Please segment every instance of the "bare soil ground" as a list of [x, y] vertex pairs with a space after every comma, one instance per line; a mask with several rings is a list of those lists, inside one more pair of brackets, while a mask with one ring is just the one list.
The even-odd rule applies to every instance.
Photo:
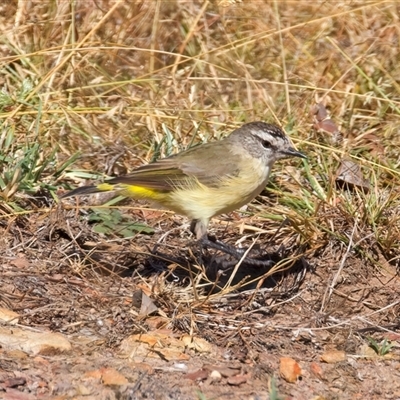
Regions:
[[[361, 261], [355, 253], [338, 244], [311, 257], [305, 257], [289, 269], [265, 279], [266, 269], [241, 266], [235, 278], [255, 283], [223, 290], [224, 278], [214, 288], [198, 278], [199, 254], [184, 231], [176, 226], [182, 222], [177, 218], [174, 235], [151, 256], [149, 249], [162, 237], [162, 232], [149, 236], [138, 235], [134, 239], [106, 241], [83, 223], [77, 222], [75, 211], [53, 210], [48, 216], [50, 220], [20, 217], [2, 231], [2, 300], [20, 315], [18, 326], [34, 331], [61, 332], [72, 344], [72, 350], [62, 353], [29, 354], [13, 349], [2, 348], [0, 380], [3, 398], [133, 398], [176, 399], [207, 398], [267, 399], [271, 398], [394, 399], [400, 396], [400, 370], [399, 347], [395, 344], [386, 355], [379, 355], [368, 346], [367, 337], [386, 338], [398, 344], [398, 319], [396, 311], [400, 286], [395, 270], [389, 266], [379, 271]], [[294, 383], [289, 383], [279, 374], [283, 357], [290, 357], [297, 362], [302, 371]], [[218, 261], [203, 253], [204, 273], [214, 279]], [[141, 308], [142, 292], [147, 293], [157, 308], [151, 316]], [[215, 233], [230, 239], [238, 233], [230, 225], [226, 231], [215, 224]], [[339, 280], [331, 292], [328, 284], [342, 267]], [[257, 241], [263, 248], [269, 235], [261, 235]], [[233, 274], [230, 267], [223, 272], [225, 280]], [[273, 384], [278, 388], [279, 397], [273, 397]], [[149, 347], [142, 349], [141, 334]], [[274, 249], [267, 245], [265, 249], [271, 255]], [[194, 341], [184, 341], [188, 334]]]
[[[400, 112], [399, 5], [395, 2], [312, 2], [156, 1], [150, 2], [22, 1], [0, 5], [1, 126], [0, 141], [0, 399], [357, 399], [400, 399], [400, 290], [399, 267], [400, 222], [398, 117]], [[66, 190], [100, 178], [99, 174], [120, 175], [157, 157], [172, 154], [195, 142], [215, 141], [246, 121], [265, 120], [283, 125], [297, 147], [308, 155], [308, 161], [290, 160], [276, 165], [266, 190], [245, 209], [213, 219], [209, 234], [233, 246], [250, 249], [249, 256], [274, 262], [273, 266], [254, 267], [212, 249], [201, 249], [189, 233], [187, 219], [129, 199], [104, 205], [110, 198], [106, 195], [59, 201], [58, 196]]]

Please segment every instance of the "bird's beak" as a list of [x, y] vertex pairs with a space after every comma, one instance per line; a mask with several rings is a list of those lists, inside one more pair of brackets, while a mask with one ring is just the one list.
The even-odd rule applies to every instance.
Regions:
[[307, 156], [302, 153], [291, 147], [289, 147], [289, 148], [281, 152], [284, 154], [288, 156], [293, 156], [302, 158], [307, 159]]

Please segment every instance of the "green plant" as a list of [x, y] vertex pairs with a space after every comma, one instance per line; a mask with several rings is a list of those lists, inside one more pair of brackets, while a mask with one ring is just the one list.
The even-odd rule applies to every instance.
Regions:
[[137, 233], [152, 233], [155, 231], [148, 226], [142, 223], [134, 221], [132, 218], [122, 214], [119, 210], [110, 208], [96, 208], [98, 207], [92, 209], [93, 213], [90, 214], [89, 221], [96, 223], [93, 230], [98, 233], [103, 233], [108, 235], [113, 233], [126, 238], [134, 236]]
[[67, 168], [77, 160], [78, 152], [71, 156], [59, 166], [58, 163], [58, 146], [54, 146], [42, 132], [42, 113], [41, 102], [38, 97], [33, 96], [28, 102], [26, 101], [33, 90], [33, 86], [30, 80], [26, 78], [20, 84], [19, 89], [14, 96], [8, 92], [4, 86], [0, 93], [0, 110], [8, 109], [22, 105], [36, 110], [35, 119], [28, 115], [17, 115], [20, 119], [18, 124], [5, 121], [2, 125], [2, 132], [0, 138], [0, 196], [7, 201], [13, 200], [15, 196], [22, 194], [33, 194], [42, 189], [47, 189], [55, 197], [54, 193], [57, 189], [56, 182]]
[[269, 380], [269, 399], [272, 400], [282, 400], [283, 398], [279, 396], [278, 390], [276, 386], [275, 378], [272, 376]]
[[205, 394], [198, 390], [199, 391], [196, 391], [197, 396], [199, 400], [207, 400], [207, 398]]
[[2, 172], [0, 176], [0, 194], [2, 198], [8, 201], [12, 200], [17, 195], [23, 193], [33, 194], [37, 192], [41, 189], [48, 189], [55, 198], [54, 193], [57, 190], [56, 181], [69, 166], [74, 163], [78, 156], [78, 154], [73, 155], [60, 165], [57, 165], [57, 147], [44, 151], [44, 146], [40, 141], [38, 136], [28, 137], [24, 140], [17, 136], [13, 128], [9, 127], [4, 129], [3, 133], [0, 139], [0, 169]]
[[368, 337], [367, 339], [369, 343], [369, 347], [373, 349], [377, 355], [382, 356], [384, 356], [388, 354], [391, 350], [393, 346], [393, 344], [385, 338], [379, 343], [374, 339], [372, 337]]

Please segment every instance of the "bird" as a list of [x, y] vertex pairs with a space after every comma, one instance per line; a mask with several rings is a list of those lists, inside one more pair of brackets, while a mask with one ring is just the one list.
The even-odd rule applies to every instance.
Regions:
[[289, 157], [307, 158], [304, 154], [296, 150], [286, 134], [277, 125], [259, 121], [247, 123], [236, 129], [229, 135], [223, 139], [198, 145], [173, 155], [139, 167], [126, 175], [115, 177], [94, 185], [79, 187], [62, 195], [62, 198], [95, 193], [113, 191], [124, 196], [149, 200], [178, 214], [191, 218], [190, 230], [198, 240], [206, 239], [210, 220], [215, 216], [233, 211], [252, 201], [266, 186], [272, 167], [276, 161]]

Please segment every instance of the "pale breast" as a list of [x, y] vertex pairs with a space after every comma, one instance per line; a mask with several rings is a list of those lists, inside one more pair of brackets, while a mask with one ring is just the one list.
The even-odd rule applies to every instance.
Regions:
[[226, 182], [221, 181], [221, 187], [208, 187], [199, 183], [191, 188], [181, 189], [170, 193], [168, 197], [168, 201], [162, 203], [164, 206], [169, 208], [178, 213], [183, 214], [193, 219], [210, 218], [216, 215], [230, 212], [241, 207], [249, 202], [263, 190], [268, 180], [270, 168], [258, 160], [252, 159], [250, 168], [246, 167], [239, 176], [230, 177]]

